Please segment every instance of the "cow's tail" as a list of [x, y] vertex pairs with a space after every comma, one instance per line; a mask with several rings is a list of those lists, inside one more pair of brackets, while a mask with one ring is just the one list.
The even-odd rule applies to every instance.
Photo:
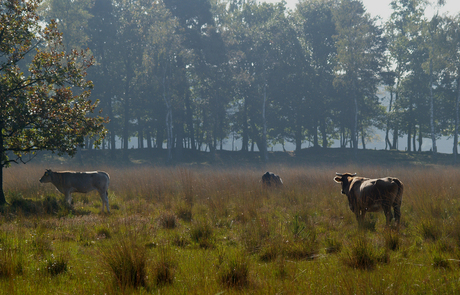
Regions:
[[399, 179], [395, 178], [393, 178], [393, 180], [398, 186], [398, 191], [393, 203], [394, 213], [396, 223], [399, 224], [400, 220], [401, 213], [400, 209], [402, 201], [402, 197], [404, 189], [404, 185], [403, 184]]

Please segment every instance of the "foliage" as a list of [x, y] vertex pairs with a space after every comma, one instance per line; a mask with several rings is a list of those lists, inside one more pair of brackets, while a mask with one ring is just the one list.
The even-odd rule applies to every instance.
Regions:
[[[103, 119], [99, 117], [86, 117], [94, 111], [97, 104], [88, 100], [92, 83], [86, 80], [86, 70], [93, 62], [86, 51], [71, 50], [67, 54], [63, 47], [61, 34], [57, 29], [57, 23], [53, 20], [43, 27], [37, 12], [40, 0], [26, 1], [7, 0], [0, 3], [0, 31], [2, 38], [0, 49], [1, 60], [0, 69], [0, 168], [7, 167], [12, 162], [23, 161], [24, 154], [33, 153], [39, 150], [49, 150], [64, 154], [74, 155], [78, 145], [82, 144], [85, 137], [103, 134]], [[0, 186], [0, 204], [6, 203], [2, 186]], [[13, 152], [17, 159], [9, 159]]]

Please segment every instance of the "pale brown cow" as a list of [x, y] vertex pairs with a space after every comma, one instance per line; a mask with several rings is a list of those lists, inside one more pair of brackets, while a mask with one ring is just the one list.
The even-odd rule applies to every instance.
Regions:
[[402, 200], [402, 196], [404, 188], [403, 184], [399, 179], [392, 177], [388, 177], [376, 179], [372, 179], [361, 177], [357, 177], [356, 174], [344, 173], [345, 174], [337, 173], [334, 181], [342, 184], [342, 194], [347, 195], [351, 211], [355, 213], [359, 225], [362, 225], [366, 212], [374, 212], [383, 210], [386, 217], [386, 226], [390, 225], [393, 215], [391, 211], [392, 206], [394, 209], [394, 217], [397, 225], [399, 225], [401, 213], [400, 209]]
[[39, 181], [42, 183], [47, 183], [51, 182], [60, 192], [64, 194], [67, 202], [71, 205], [71, 194], [74, 192], [83, 193], [87, 193], [96, 189], [99, 193], [102, 201], [102, 212], [104, 212], [104, 205], [107, 209], [107, 212], [110, 213], [108, 197], [108, 188], [110, 180], [108, 173], [100, 171], [86, 172], [63, 171], [55, 172], [50, 169], [47, 169]]

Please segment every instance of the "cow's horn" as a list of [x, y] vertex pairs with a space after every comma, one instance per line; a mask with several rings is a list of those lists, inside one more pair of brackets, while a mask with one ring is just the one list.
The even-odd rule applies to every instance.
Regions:
[[343, 174], [339, 173], [336, 172], [336, 175], [339, 176], [343, 176]]

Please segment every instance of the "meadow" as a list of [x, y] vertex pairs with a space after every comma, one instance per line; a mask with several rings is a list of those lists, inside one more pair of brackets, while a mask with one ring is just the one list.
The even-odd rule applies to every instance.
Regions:
[[[43, 165], [28, 164], [4, 169], [4, 186], [9, 204], [0, 210], [0, 294], [281, 294], [460, 294], [460, 169], [450, 166], [417, 167], [361, 166], [336, 166], [294, 167], [278, 165], [261, 169], [252, 168], [168, 167], [140, 166], [121, 167], [109, 166], [97, 168], [110, 173], [109, 200], [112, 214], [101, 214], [101, 201], [97, 193], [73, 194], [73, 207], [68, 207], [52, 184], [40, 184], [38, 180], [44, 172]], [[350, 172], [369, 177], [395, 176], [399, 178], [405, 186], [401, 210], [401, 226], [386, 228], [383, 213], [367, 214], [365, 225], [359, 229], [354, 214], [349, 210], [346, 196], [340, 194], [340, 185], [333, 181], [336, 172]], [[285, 185], [279, 189], [264, 189], [259, 180], [266, 169], [281, 175]]]

